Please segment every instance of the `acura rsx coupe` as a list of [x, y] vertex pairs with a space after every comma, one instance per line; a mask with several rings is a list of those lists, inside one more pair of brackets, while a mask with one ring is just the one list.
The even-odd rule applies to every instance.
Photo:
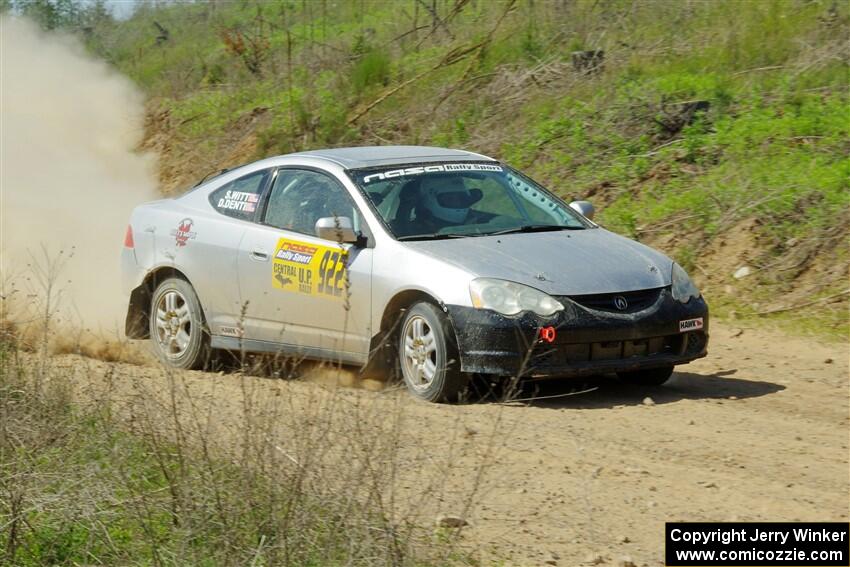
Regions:
[[150, 339], [157, 354], [169, 366], [188, 369], [205, 367], [214, 349], [320, 359], [361, 366], [364, 371], [399, 372], [412, 395], [428, 401], [453, 401], [462, 393], [473, 375], [535, 379], [617, 373], [624, 381], [656, 386], [670, 378], [673, 367], [707, 355], [708, 307], [685, 271], [662, 253], [608, 231], [592, 222], [593, 208], [586, 200], [567, 203], [508, 165], [476, 153], [431, 147], [384, 146], [309, 151], [266, 159], [222, 172], [179, 197], [139, 205], [132, 213], [122, 253], [123, 282], [130, 299], [125, 329], [128, 338]]

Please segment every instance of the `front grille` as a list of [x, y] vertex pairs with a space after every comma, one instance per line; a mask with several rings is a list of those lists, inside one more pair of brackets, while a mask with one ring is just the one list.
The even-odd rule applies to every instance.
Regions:
[[685, 350], [685, 354], [689, 356], [694, 356], [700, 354], [707, 347], [707, 339], [705, 334], [700, 331], [687, 333], [685, 334], [687, 343]]
[[[574, 295], [566, 296], [568, 299], [585, 307], [591, 309], [608, 312], [623, 313], [633, 313], [646, 309], [656, 302], [663, 288], [650, 289], [618, 293], [592, 294], [584, 295]], [[627, 304], [627, 308], [623, 309], [618, 308], [615, 303], [618, 298], [623, 298]]]
[[683, 340], [682, 334], [642, 339], [621, 341], [612, 341], [572, 344], [539, 345], [536, 352], [530, 361], [533, 367], [538, 368], [553, 367], [598, 361], [623, 360], [649, 357], [659, 355], [676, 355], [681, 353]]

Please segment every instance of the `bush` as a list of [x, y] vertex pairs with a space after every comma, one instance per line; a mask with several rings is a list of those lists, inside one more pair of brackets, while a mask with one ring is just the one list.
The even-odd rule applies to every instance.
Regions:
[[352, 84], [354, 89], [357, 94], [361, 94], [370, 87], [374, 85], [384, 85], [388, 84], [390, 78], [391, 62], [389, 56], [381, 51], [375, 50], [370, 50], [357, 61], [352, 71]]

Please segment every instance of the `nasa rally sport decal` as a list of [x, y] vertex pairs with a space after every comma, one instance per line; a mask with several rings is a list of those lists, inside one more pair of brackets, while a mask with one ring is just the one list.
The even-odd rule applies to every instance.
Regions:
[[376, 181], [394, 178], [402, 176], [417, 175], [427, 173], [457, 171], [494, 171], [499, 172], [503, 171], [502, 167], [498, 165], [486, 164], [453, 163], [438, 165], [418, 166], [386, 171], [368, 175], [363, 178], [363, 183], [365, 184]]
[[345, 293], [347, 251], [340, 248], [280, 238], [276, 247], [272, 267], [272, 284], [274, 288], [284, 291], [332, 299], [342, 299]]
[[679, 332], [685, 332], [690, 331], [699, 330], [703, 328], [703, 318], [694, 318], [696, 319], [683, 320], [679, 322]]

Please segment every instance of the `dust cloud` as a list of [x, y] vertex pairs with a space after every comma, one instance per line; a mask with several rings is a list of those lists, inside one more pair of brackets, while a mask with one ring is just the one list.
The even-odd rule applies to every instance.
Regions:
[[60, 296], [55, 321], [106, 334], [122, 329], [127, 303], [120, 286], [120, 253], [130, 212], [135, 205], [156, 198], [155, 157], [135, 151], [143, 133], [144, 99], [131, 82], [101, 61], [93, 59], [74, 38], [42, 31], [30, 22], [15, 17], [0, 17], [0, 269], [5, 303], [43, 313], [45, 278], [38, 275], [49, 264], [62, 267], [57, 275], [53, 296]]

